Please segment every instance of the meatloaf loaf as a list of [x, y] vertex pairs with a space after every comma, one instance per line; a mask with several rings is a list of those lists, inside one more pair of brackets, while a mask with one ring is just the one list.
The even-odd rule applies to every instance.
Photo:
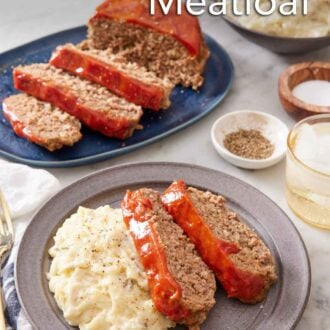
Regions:
[[161, 202], [161, 198], [159, 192], [144, 188], [134, 192], [128, 191], [122, 203], [124, 220], [130, 231], [142, 263], [146, 270], [153, 300], [157, 309], [172, 320], [191, 326], [198, 326], [206, 317], [208, 312], [215, 303], [214, 297], [216, 286], [214, 276], [198, 255], [193, 245], [185, 235], [182, 230], [165, 210]]
[[34, 64], [26, 66], [20, 66], [14, 69], [14, 83], [16, 88], [43, 101], [49, 102], [81, 120], [85, 125], [110, 137], [115, 137], [119, 139], [125, 139], [132, 135], [133, 131], [139, 127], [139, 121], [143, 113], [141, 107], [133, 104], [113, 94], [103, 87], [67, 73], [48, 64]]
[[170, 105], [170, 101], [169, 96], [174, 86], [166, 79], [160, 79], [153, 73], [147, 71], [144, 67], [140, 67], [135, 63], [130, 63], [123, 57], [112, 54], [108, 51], [88, 49], [84, 50], [71, 44], [67, 44], [58, 48], [51, 58], [50, 63], [55, 66], [86, 79], [90, 80], [103, 86], [118, 95], [133, 103], [152, 110], [167, 109]]
[[184, 7], [181, 15], [176, 15], [176, 0], [172, 5], [168, 14], [164, 15], [157, 1], [155, 15], [150, 15], [150, 0], [107, 0], [97, 8], [96, 13], [89, 21], [88, 34], [91, 46], [100, 49], [110, 48], [115, 53], [120, 52], [128, 61], [137, 63], [156, 73], [160, 77], [167, 77], [175, 84], [179, 84], [196, 89], [202, 85], [203, 81], [202, 75], [209, 53], [201, 31], [198, 19], [188, 13]]
[[229, 297], [235, 297], [246, 303], [257, 303], [264, 299], [270, 287], [276, 280], [274, 260], [270, 251], [256, 233], [245, 224], [241, 222], [237, 215], [229, 210], [226, 205], [226, 200], [221, 196], [191, 188], [187, 188], [183, 180], [174, 183], [163, 193], [162, 200], [167, 210], [195, 245], [199, 253], [208, 266], [214, 271]]
[[6, 118], [8, 119], [16, 134], [30, 141], [46, 148], [50, 151], [54, 151], [63, 147], [64, 146], [71, 146], [75, 143], [80, 140], [82, 136], [80, 132], [81, 124], [77, 119], [55, 107], [48, 103], [42, 102], [32, 97], [25, 94], [18, 94], [6, 98], [3, 102], [3, 111]]

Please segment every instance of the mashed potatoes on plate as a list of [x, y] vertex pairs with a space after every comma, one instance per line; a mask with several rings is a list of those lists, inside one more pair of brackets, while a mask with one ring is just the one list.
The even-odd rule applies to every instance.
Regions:
[[123, 222], [121, 210], [105, 206], [94, 210], [80, 207], [76, 213], [66, 220], [54, 237], [55, 243], [48, 252], [53, 259], [48, 276], [50, 289], [54, 294], [57, 303], [70, 325], [78, 326], [82, 329], [109, 330], [132, 330], [149, 329], [156, 330], [167, 329], [175, 325], [156, 310], [150, 296], [146, 275], [142, 269], [132, 240]]

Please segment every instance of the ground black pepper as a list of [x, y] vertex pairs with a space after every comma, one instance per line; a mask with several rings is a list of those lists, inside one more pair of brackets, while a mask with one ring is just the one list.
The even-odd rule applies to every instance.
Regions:
[[274, 145], [258, 130], [253, 129], [249, 130], [240, 129], [237, 131], [233, 132], [226, 135], [224, 141], [224, 147], [232, 153], [238, 156], [249, 159], [264, 159], [268, 158], [273, 154], [274, 150]]

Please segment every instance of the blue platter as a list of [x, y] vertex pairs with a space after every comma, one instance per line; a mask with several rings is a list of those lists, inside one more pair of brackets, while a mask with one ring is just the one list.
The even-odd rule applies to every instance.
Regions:
[[[131, 151], [161, 139], [192, 124], [208, 114], [221, 102], [228, 92], [232, 82], [234, 71], [233, 65], [226, 51], [214, 40], [208, 36], [204, 36], [211, 53], [205, 69], [205, 82], [200, 91], [196, 92], [191, 89], [176, 87], [171, 96], [172, 105], [169, 109], [156, 113], [146, 110], [141, 123], [144, 127], [143, 131], [138, 131], [130, 138], [123, 142], [109, 138], [83, 127], [83, 139], [75, 145], [52, 153], [17, 136], [3, 116], [2, 105], [0, 105], [0, 155], [17, 162], [39, 167], [69, 167], [83, 165], [108, 159]], [[70, 42], [77, 43], [84, 39], [86, 35], [86, 27], [79, 27], [45, 37], [4, 53], [0, 55], [0, 101], [9, 95], [17, 93], [13, 87], [12, 74], [12, 68], [20, 64], [25, 64], [47, 62], [52, 51], [56, 46]]]

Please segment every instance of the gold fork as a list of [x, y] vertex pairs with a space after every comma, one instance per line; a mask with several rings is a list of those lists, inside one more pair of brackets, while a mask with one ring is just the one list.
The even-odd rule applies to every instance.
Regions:
[[[0, 188], [0, 264], [1, 266], [10, 252], [13, 246], [14, 238], [14, 234], [12, 222], [8, 205]], [[4, 314], [4, 310], [2, 290], [2, 286], [0, 286], [0, 329], [5, 330], [6, 328]]]

